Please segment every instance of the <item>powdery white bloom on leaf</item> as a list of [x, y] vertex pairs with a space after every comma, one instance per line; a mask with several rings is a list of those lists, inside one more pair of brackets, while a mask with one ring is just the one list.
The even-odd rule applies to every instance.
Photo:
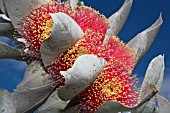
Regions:
[[166, 99], [163, 97], [159, 95], [157, 95], [158, 103], [159, 113], [168, 113], [170, 110], [170, 102]]
[[44, 66], [46, 66], [56, 59], [60, 54], [64, 52], [78, 41], [83, 35], [84, 34], [81, 28], [80, 27], [71, 17], [64, 13], [58, 12], [60, 13], [50, 14], [54, 22], [52, 29], [52, 31], [51, 35], [48, 39], [44, 40], [40, 48], [41, 57], [43, 62]]
[[133, 0], [125, 0], [125, 1], [122, 7], [115, 13], [108, 18], [109, 22], [110, 22], [110, 26], [107, 31], [104, 42], [105, 44], [114, 33], [114, 35], [118, 35], [118, 34], [126, 21], [127, 18], [130, 12]]
[[136, 51], [137, 53], [136, 62], [138, 62], [145, 54], [149, 49], [154, 41], [161, 27], [163, 22], [162, 17], [162, 12], [159, 17], [154, 24], [153, 23], [150, 27], [138, 34], [126, 44], [130, 45], [128, 46], [130, 47]]
[[84, 90], [87, 86], [94, 81], [104, 67], [105, 67], [107, 63], [105, 59], [103, 58], [92, 55], [85, 54], [77, 58], [74, 64], [71, 68], [66, 71], [61, 71], [60, 73], [64, 76], [65, 80], [65, 85], [58, 90], [58, 94], [61, 99], [65, 101], [69, 100], [79, 93], [80, 92]]
[[0, 58], [6, 58], [17, 59], [18, 57], [18, 59], [23, 60], [19, 58], [21, 58], [22, 57], [20, 57], [22, 53], [21, 51], [9, 46], [6, 44], [2, 42], [0, 42], [0, 51], [1, 49], [0, 54]]
[[[149, 65], [147, 70], [146, 73], [144, 80], [141, 87], [141, 93], [142, 91], [141, 97], [143, 97], [144, 93], [144, 89], [145, 91], [147, 87], [146, 86], [146, 85], [151, 84], [155, 84], [159, 91], [160, 91], [163, 81], [164, 73], [164, 56], [159, 55], [159, 56], [153, 59]], [[144, 111], [142, 112], [144, 113], [148, 113], [153, 112], [156, 108], [156, 97], [153, 97], [145, 107]]]
[[53, 81], [53, 79], [49, 78], [49, 77], [44, 70], [40, 63], [36, 62], [31, 62], [33, 63], [30, 63], [25, 72], [24, 77], [20, 84], [19, 83], [17, 87], [12, 94], [12, 95], [16, 103], [17, 113], [30, 112], [32, 112], [36, 110], [45, 100], [51, 93], [51, 92], [56, 89], [52, 86], [58, 81]]
[[57, 90], [53, 92], [48, 99], [44, 105], [43, 103], [43, 105], [38, 111], [38, 113], [62, 113], [64, 108], [65, 108], [68, 103], [67, 101], [62, 101], [58, 96]]
[[15, 103], [12, 96], [8, 91], [1, 89], [0, 90], [0, 112], [3, 113], [16, 113], [16, 108]]

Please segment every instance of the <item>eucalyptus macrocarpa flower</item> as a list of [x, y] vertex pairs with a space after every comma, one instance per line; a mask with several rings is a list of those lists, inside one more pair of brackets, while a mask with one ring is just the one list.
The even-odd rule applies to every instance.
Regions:
[[[1, 11], [5, 14], [1, 17], [9, 22], [3, 23], [4, 29], [0, 28], [0, 35], [11, 37], [15, 28], [14, 40], [19, 48], [18, 49], [10, 47], [3, 43], [0, 43], [0, 58], [11, 58], [19, 60], [27, 61], [29, 65], [25, 73], [23, 81], [18, 85], [16, 90], [11, 94], [6, 93], [8, 92], [1, 90], [5, 93], [1, 97], [9, 97], [13, 111], [19, 113], [28, 112], [32, 112], [47, 100], [47, 101], [44, 105], [38, 112], [47, 112], [49, 108], [46, 106], [52, 106], [53, 102], [57, 105], [54, 112], [52, 108], [50, 113], [56, 112], [59, 113], [65, 113], [84, 112], [91, 113], [95, 112], [99, 113], [104, 112], [115, 112], [133, 110], [133, 112], [138, 112], [147, 113], [148, 109], [154, 113], [156, 102], [154, 95], [160, 90], [163, 79], [164, 63], [163, 56], [159, 56], [154, 59], [153, 62], [157, 62], [158, 66], [154, 66], [152, 61], [146, 73], [146, 79], [143, 83], [141, 90], [140, 90], [135, 87], [137, 80], [136, 76], [131, 76], [134, 67], [150, 47], [156, 36], [162, 24], [162, 19], [161, 15], [153, 25], [135, 37], [127, 44], [125, 44], [116, 36], [119, 32], [126, 20], [130, 11], [132, 3], [132, 0], [126, 0], [120, 10], [114, 14], [108, 19], [92, 8], [85, 6], [77, 0], [72, 0], [65, 2], [58, 2], [51, 0], [34, 1], [30, 0], [18, 0], [14, 1], [10, 0], [1, 0]], [[157, 68], [155, 79], [151, 79], [154, 75], [148, 71]], [[158, 95], [157, 97], [161, 100], [162, 98]], [[14, 7], [10, 7], [12, 3]]]

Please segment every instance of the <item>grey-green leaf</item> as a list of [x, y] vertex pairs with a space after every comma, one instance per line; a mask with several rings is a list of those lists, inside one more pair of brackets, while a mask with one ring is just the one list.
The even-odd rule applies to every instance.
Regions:
[[10, 23], [0, 23], [0, 36], [4, 36], [7, 37], [12, 38], [14, 33], [14, 28], [12, 24], [11, 25], [11, 21]]
[[145, 91], [143, 93], [143, 97], [140, 99], [142, 99], [140, 103], [134, 108], [132, 113], [143, 113], [145, 107], [150, 100], [151, 99], [155, 96], [156, 93], [157, 95], [158, 90], [156, 86], [157, 85], [152, 84], [148, 84], [145, 88]]
[[130, 12], [133, 0], [125, 0], [125, 1], [122, 7], [115, 13], [111, 16], [109, 18], [110, 23], [110, 27], [107, 31], [104, 41], [104, 43], [106, 43], [112, 35], [117, 35], [119, 33], [127, 19], [128, 16]]
[[10, 22], [11, 20], [4, 14], [0, 14], [0, 21], [1, 23]]
[[123, 105], [118, 102], [113, 101], [109, 101], [107, 102], [100, 107], [95, 113], [117, 113], [121, 111], [127, 111], [131, 110], [131, 108], [123, 106]]
[[33, 8], [36, 8], [39, 4], [44, 3], [48, 1], [51, 1], [49, 0], [6, 0], [4, 1], [6, 12], [7, 10], [7, 13], [9, 16], [15, 28], [18, 28], [19, 27], [17, 23], [19, 20], [20, 22], [22, 18], [27, 15], [31, 14], [31, 10], [32, 12]]
[[9, 92], [5, 90], [1, 89], [0, 90], [0, 113], [17, 113], [16, 110], [15, 102], [14, 102], [13, 98]]
[[159, 95], [157, 95], [158, 103], [159, 113], [169, 113], [170, 111], [170, 102], [166, 99], [163, 97]]
[[160, 14], [160, 15], [156, 22], [151, 26], [147, 29], [140, 33], [128, 42], [128, 46], [135, 50], [137, 54], [136, 58], [136, 62], [138, 62], [145, 54], [149, 49], [154, 41], [160, 29], [163, 22], [162, 18], [162, 14]]
[[58, 90], [54, 91], [43, 105], [38, 111], [38, 113], [62, 113], [67, 104], [67, 102], [66, 101], [62, 101], [58, 96], [57, 91]]
[[35, 88], [31, 90], [27, 90], [19, 91], [16, 90], [13, 94], [14, 98], [16, 99], [17, 109], [17, 113], [27, 113], [34, 112], [38, 107], [42, 105], [42, 104], [47, 98], [52, 91], [53, 91], [52, 86], [54, 84], [48, 84], [43, 86], [42, 86], [39, 88]]
[[6, 15], [7, 15], [6, 8], [5, 7], [4, 0], [0, 0], [0, 10]]
[[55, 84], [55, 81], [53, 82], [44, 71], [40, 64], [41, 63], [38, 63], [32, 62], [28, 67], [25, 73], [25, 75], [23, 81], [18, 85], [16, 90], [13, 92], [13, 96], [16, 100], [17, 109], [17, 113], [29, 113], [34, 111], [35, 110], [44, 102], [54, 89], [53, 85]]
[[21, 56], [21, 51], [12, 47], [11, 47], [6, 44], [2, 42], [0, 42], [0, 59], [12, 59], [23, 60]]
[[86, 54], [79, 57], [78, 57], [73, 66], [69, 70], [60, 72], [65, 78], [65, 86], [61, 88], [58, 90], [58, 94], [61, 99], [65, 101], [69, 100], [82, 91], [93, 82], [98, 75], [106, 64], [106, 63], [105, 59], [92, 55], [91, 55]]
[[3, 14], [0, 14], [0, 36], [4, 36], [7, 37], [12, 38], [14, 33], [14, 28], [9, 18]]
[[64, 13], [58, 12], [60, 13], [51, 14], [52, 18], [54, 22], [52, 29], [52, 31], [51, 35], [48, 39], [44, 40], [40, 48], [41, 55], [43, 63], [45, 66], [49, 64], [57, 58], [60, 54], [64, 52], [70, 47], [76, 43], [81, 37], [82, 39], [83, 34], [84, 34], [81, 28], [80, 27], [71, 17]]
[[[155, 57], [150, 63], [147, 69], [144, 80], [141, 87], [142, 94], [145, 89], [146, 85], [151, 84], [151, 83], [156, 85], [159, 91], [160, 91], [163, 81], [164, 73], [164, 67], [165, 69], [164, 62], [164, 56], [160, 55], [156, 57]], [[143, 97], [143, 94], [142, 95]]]
[[[163, 82], [164, 72], [164, 56], [160, 55], [156, 57], [151, 61], [151, 63], [149, 65], [147, 70], [145, 76], [144, 80], [142, 84], [141, 91], [142, 93], [141, 98], [143, 98], [144, 92], [146, 90], [146, 86], [149, 84], [155, 84], [157, 87], [160, 92], [160, 90]], [[141, 113], [153, 113], [156, 108], [156, 97], [153, 97], [147, 104], [145, 107], [143, 112]]]
[[48, 84], [54, 82], [52, 78], [50, 78], [50, 76], [46, 73], [41, 65], [41, 63], [36, 61], [33, 61], [33, 62], [29, 64], [25, 72], [24, 77], [20, 84], [18, 84], [17, 89], [19, 91], [27, 90], [31, 90], [35, 88], [39, 88], [40, 87]]

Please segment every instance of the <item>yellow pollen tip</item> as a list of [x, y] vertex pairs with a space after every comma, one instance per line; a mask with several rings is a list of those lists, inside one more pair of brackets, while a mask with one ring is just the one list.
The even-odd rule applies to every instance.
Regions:
[[[53, 23], [54, 23], [52, 19], [48, 20], [47, 20], [44, 27], [43, 25], [40, 29], [43, 30], [42, 35], [41, 33], [41, 39], [44, 40], [46, 39], [51, 35]], [[39, 39], [40, 37], [40, 36], [38, 37]]]
[[115, 78], [117, 77], [113, 78], [112, 79], [112, 80], [107, 82], [106, 80], [106, 83], [103, 84], [103, 88], [102, 91], [105, 95], [110, 97], [111, 96], [115, 96], [115, 97], [120, 93], [121, 93], [122, 90], [121, 90], [123, 86], [122, 85], [120, 81]]

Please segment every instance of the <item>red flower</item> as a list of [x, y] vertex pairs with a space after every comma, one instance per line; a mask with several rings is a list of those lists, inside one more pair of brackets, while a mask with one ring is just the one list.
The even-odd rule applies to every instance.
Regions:
[[50, 74], [57, 80], [59, 81], [58, 87], [64, 85], [64, 81], [65, 81], [63, 77], [60, 73], [60, 71], [65, 71], [72, 67], [76, 59], [80, 56], [84, 54], [93, 54], [99, 57], [103, 58], [107, 61], [107, 65], [104, 68], [100, 73], [94, 82], [82, 92], [73, 98], [71, 102], [74, 101], [80, 104], [79, 110], [83, 110], [87, 112], [93, 112], [99, 108], [104, 103], [111, 100], [119, 102], [125, 106], [131, 107], [136, 105], [139, 101], [138, 97], [139, 93], [135, 88], [136, 80], [135, 76], [131, 77], [130, 76], [135, 65], [135, 55], [134, 51], [127, 46], [122, 42], [115, 36], [110, 37], [109, 41], [103, 45], [104, 38], [109, 25], [107, 19], [102, 15], [101, 15], [95, 10], [88, 7], [82, 6], [78, 6], [73, 9], [70, 8], [68, 4], [51, 1], [51, 2], [46, 3], [39, 6], [33, 11], [31, 15], [23, 19], [23, 22], [20, 22], [21, 28], [18, 29], [18, 31], [22, 36], [25, 41], [25, 46], [23, 49], [26, 54], [34, 55], [40, 59], [41, 59], [40, 51], [40, 47], [43, 41], [49, 37], [52, 30], [53, 21], [49, 13], [55, 13], [62, 12], [70, 16], [80, 26], [84, 33], [84, 35], [78, 42], [63, 53], [47, 66], [46, 65], [45, 70]]
[[40, 57], [40, 47], [42, 43], [43, 40], [47, 39], [50, 35], [52, 29], [53, 21], [50, 15], [50, 13], [55, 13], [62, 12], [70, 16], [74, 20], [75, 20], [84, 32], [88, 29], [92, 29], [95, 31], [103, 33], [106, 33], [106, 31], [108, 27], [108, 22], [106, 18], [102, 15], [101, 15], [96, 11], [95, 10], [85, 6], [78, 6], [76, 7], [72, 10], [69, 5], [70, 4], [51, 1], [44, 4], [39, 5], [37, 8], [32, 11], [31, 15], [27, 16], [28, 17], [23, 18], [22, 22], [17, 23], [22, 26], [16, 30], [21, 34], [22, 37], [18, 37], [16, 38], [21, 38], [26, 41], [24, 49], [26, 53], [32, 55], [36, 55], [36, 57]]
[[[111, 100], [119, 102], [123, 105], [129, 107], [135, 106], [139, 101], [139, 91], [135, 88], [136, 80], [135, 76], [131, 77], [130, 76], [135, 65], [135, 55], [134, 51], [127, 46], [122, 42], [120, 42], [118, 38], [116, 36], [112, 36], [108, 42], [108, 43], [104, 44], [100, 43], [102, 38], [101, 38], [99, 33], [93, 32], [89, 30], [85, 33], [84, 37], [86, 41], [82, 44], [86, 47], [89, 52], [89, 54], [94, 54], [105, 59], [107, 61], [107, 65], [105, 67], [101, 72], [93, 83], [87, 88], [82, 92], [75, 97], [74, 97], [70, 103], [75, 102], [79, 104], [80, 104], [79, 109], [88, 112], [93, 112], [99, 108], [100, 106], [106, 102]], [[95, 40], [99, 40], [99, 42], [97, 41]]]

